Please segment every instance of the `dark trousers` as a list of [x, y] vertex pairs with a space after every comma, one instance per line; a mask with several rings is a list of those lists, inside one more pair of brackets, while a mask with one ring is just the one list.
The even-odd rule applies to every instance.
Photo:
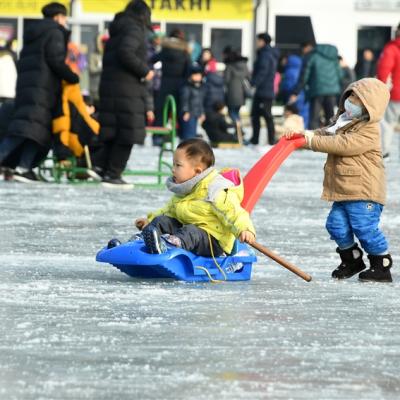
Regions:
[[241, 106], [238, 106], [234, 107], [228, 107], [228, 114], [231, 119], [233, 123], [237, 123], [235, 122], [238, 121], [240, 122], [240, 116], [239, 114]]
[[197, 131], [198, 118], [196, 117], [190, 117], [188, 121], [184, 121], [181, 117], [180, 123], [181, 121], [181, 134], [180, 138], [183, 140], [191, 139], [196, 137]]
[[[197, 255], [209, 257], [213, 253], [216, 257], [223, 254], [223, 250], [216, 239], [212, 236], [208, 234], [207, 232], [192, 224], [184, 225], [175, 219], [167, 216], [162, 215], [153, 219], [149, 225], [143, 230], [145, 230], [150, 226], [157, 228], [160, 234], [170, 234], [178, 237], [181, 241], [183, 249], [190, 251]], [[212, 244], [212, 252], [210, 245], [210, 239]]]
[[6, 136], [0, 144], [0, 164], [9, 156], [15, 151], [19, 148], [19, 153], [17, 157], [18, 160], [17, 165], [22, 168], [29, 170], [33, 168], [34, 163], [37, 156], [40, 151], [39, 145], [35, 142], [26, 138], [17, 136]]
[[324, 113], [325, 123], [322, 125], [327, 125], [334, 114], [334, 108], [336, 104], [336, 98], [335, 94], [330, 96], [319, 96], [313, 97], [310, 101], [310, 129], [318, 129], [321, 125], [321, 109]]
[[265, 119], [268, 133], [268, 144], [275, 144], [275, 130], [273, 118], [272, 113], [272, 105], [273, 99], [269, 99], [258, 97], [254, 97], [252, 105], [251, 114], [251, 118], [253, 130], [253, 135], [249, 142], [256, 145], [259, 143], [260, 123], [260, 117], [263, 117]]
[[117, 179], [120, 178], [126, 166], [130, 156], [133, 145], [127, 144], [120, 144], [116, 143], [109, 141], [111, 142], [105, 142], [101, 149], [96, 152], [93, 157], [93, 163], [96, 167], [100, 167], [103, 171], [103, 175], [113, 179]]

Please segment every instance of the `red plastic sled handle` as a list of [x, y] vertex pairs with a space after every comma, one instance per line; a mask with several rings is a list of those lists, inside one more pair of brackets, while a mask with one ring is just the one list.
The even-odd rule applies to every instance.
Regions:
[[262, 194], [265, 188], [281, 165], [290, 154], [296, 149], [305, 146], [306, 141], [303, 135], [295, 134], [291, 139], [281, 138], [278, 143], [269, 150], [250, 170], [244, 178], [244, 198], [242, 202], [242, 207], [251, 212]]

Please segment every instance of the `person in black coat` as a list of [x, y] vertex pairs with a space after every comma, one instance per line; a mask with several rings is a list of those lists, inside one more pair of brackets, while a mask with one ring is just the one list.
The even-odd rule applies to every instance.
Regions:
[[134, 144], [143, 144], [145, 137], [146, 104], [147, 90], [146, 81], [151, 81], [154, 74], [148, 65], [146, 41], [148, 32], [151, 28], [151, 10], [143, 0], [133, 0], [128, 4], [123, 12], [117, 13], [109, 29], [110, 37], [106, 44], [103, 59], [103, 67], [100, 84], [100, 104], [99, 108], [100, 138], [104, 145], [102, 150], [93, 161], [99, 173], [103, 174], [103, 182], [105, 186], [128, 185], [120, 178], [126, 166]]
[[356, 79], [359, 80], [366, 77], [374, 77], [376, 74], [376, 62], [374, 53], [370, 48], [365, 48], [360, 55], [354, 69], [356, 75]]
[[224, 78], [216, 72], [209, 72], [205, 74], [204, 83], [204, 109], [206, 113], [212, 111], [213, 107], [216, 102], [224, 102], [225, 98], [224, 82]]
[[52, 118], [61, 95], [61, 81], [64, 80], [70, 83], [79, 83], [79, 78], [65, 63], [69, 32], [65, 29], [67, 18], [67, 11], [64, 5], [57, 3], [49, 3], [42, 8], [44, 19], [32, 23], [26, 28], [24, 36], [24, 45], [17, 66], [18, 76], [17, 80], [15, 106], [6, 137], [0, 144], [0, 164], [7, 164], [7, 159], [13, 158], [17, 166], [14, 176], [15, 180], [25, 182], [37, 181], [37, 177], [32, 170], [38, 160], [46, 155], [51, 145], [52, 136], [51, 131]]
[[260, 117], [264, 118], [266, 122], [268, 133], [268, 144], [275, 144], [275, 131], [272, 113], [272, 103], [275, 96], [274, 89], [274, 81], [277, 68], [277, 55], [270, 45], [272, 39], [268, 33], [257, 34], [257, 54], [253, 69], [251, 83], [255, 90], [251, 112], [251, 116], [253, 131], [253, 135], [249, 143], [257, 145], [259, 141], [260, 123]]
[[161, 44], [161, 51], [153, 56], [152, 63], [162, 62], [161, 73], [161, 82], [159, 95], [155, 103], [155, 125], [162, 126], [162, 117], [163, 107], [165, 100], [168, 95], [174, 96], [178, 110], [181, 108], [180, 103], [181, 90], [187, 79], [190, 73], [191, 61], [188, 44], [184, 39], [184, 32], [179, 29], [174, 29], [169, 35], [169, 37], [164, 39]]

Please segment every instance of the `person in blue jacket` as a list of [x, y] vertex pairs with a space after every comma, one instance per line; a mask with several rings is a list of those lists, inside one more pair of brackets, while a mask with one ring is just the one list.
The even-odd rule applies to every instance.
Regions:
[[304, 90], [301, 90], [296, 97], [296, 101], [291, 101], [291, 97], [292, 93], [296, 90], [301, 74], [303, 65], [303, 61], [301, 57], [297, 55], [292, 54], [287, 57], [287, 62], [284, 67], [283, 74], [283, 78], [280, 85], [280, 94], [281, 98], [285, 104], [293, 104], [299, 109], [299, 114], [303, 117], [304, 123], [306, 127], [308, 126], [309, 112], [309, 105], [305, 98], [305, 94]]
[[255, 90], [251, 112], [251, 116], [253, 131], [253, 135], [249, 143], [257, 145], [259, 141], [260, 125], [260, 117], [264, 118], [266, 122], [268, 133], [268, 144], [275, 144], [275, 131], [272, 113], [272, 104], [275, 96], [274, 89], [274, 81], [277, 68], [277, 55], [274, 49], [270, 47], [271, 39], [269, 33], [262, 33], [257, 35], [257, 54], [253, 69], [251, 83]]

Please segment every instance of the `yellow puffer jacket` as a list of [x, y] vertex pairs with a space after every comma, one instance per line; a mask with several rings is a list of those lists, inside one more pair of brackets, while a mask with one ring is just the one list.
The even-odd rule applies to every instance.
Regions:
[[243, 183], [241, 179], [238, 185], [229, 187], [230, 185], [225, 183], [228, 181], [220, 175], [218, 171], [214, 170], [197, 184], [190, 193], [185, 196], [180, 196], [174, 195], [166, 206], [148, 215], [150, 221], [160, 215], [165, 215], [176, 219], [183, 224], [193, 224], [204, 230], [214, 237], [219, 243], [225, 253], [230, 254], [234, 244], [235, 239], [239, 236], [242, 231], [250, 231], [255, 235], [255, 230], [249, 216], [248, 212], [241, 207], [241, 203], [244, 193]]
[[75, 156], [79, 157], [83, 154], [84, 150], [80, 140], [80, 135], [84, 133], [77, 130], [85, 128], [85, 131], [89, 131], [94, 135], [98, 135], [100, 127], [98, 122], [90, 116], [86, 109], [86, 105], [84, 101], [81, 93], [79, 84], [69, 84], [63, 81], [62, 102], [62, 113], [52, 120], [52, 132], [59, 135], [61, 143], [72, 151]]

